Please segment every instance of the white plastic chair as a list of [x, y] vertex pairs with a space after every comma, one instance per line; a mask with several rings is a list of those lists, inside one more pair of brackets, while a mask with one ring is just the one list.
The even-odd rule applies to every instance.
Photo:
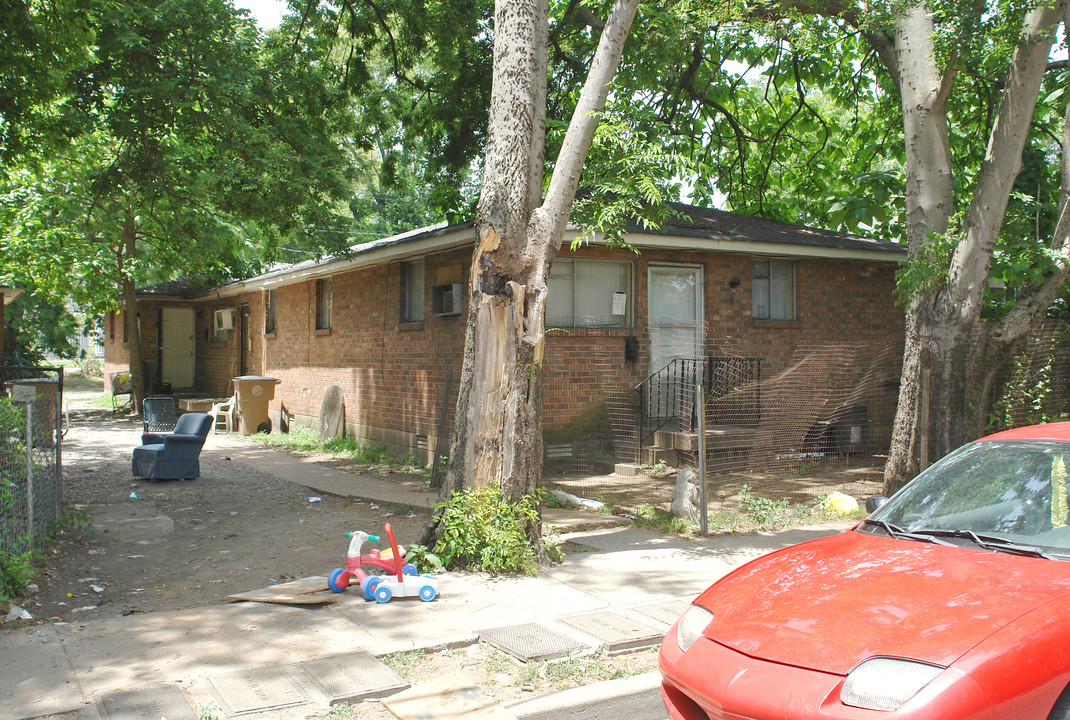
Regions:
[[224, 428], [225, 432], [232, 432], [234, 428], [234, 414], [236, 402], [236, 396], [232, 396], [224, 402], [213, 404], [210, 413], [213, 419], [212, 430], [212, 434], [216, 434], [219, 422], [222, 419], [224, 423]]

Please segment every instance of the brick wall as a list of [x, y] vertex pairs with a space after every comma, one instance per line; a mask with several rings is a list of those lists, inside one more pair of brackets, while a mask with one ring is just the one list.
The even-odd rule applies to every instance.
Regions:
[[281, 379], [272, 408], [274, 417], [282, 409], [302, 422], [312, 424], [328, 386], [339, 385], [344, 397], [347, 429], [352, 435], [402, 451], [414, 450], [418, 442], [433, 442], [442, 407], [442, 396], [447, 373], [452, 370], [456, 385], [463, 350], [464, 314], [438, 317], [431, 313], [432, 286], [464, 281], [470, 249], [425, 257], [425, 320], [401, 324], [401, 263], [397, 263], [340, 274], [331, 278], [332, 301], [331, 328], [315, 330], [316, 304], [315, 280], [277, 288], [277, 333], [265, 337], [261, 331], [263, 374]]
[[[438, 317], [432, 314], [432, 287], [460, 281], [467, 288], [470, 247], [425, 257], [425, 320], [401, 323], [401, 263], [351, 271], [331, 278], [332, 308], [330, 328], [316, 330], [316, 280], [277, 287], [277, 330], [268, 336], [264, 331], [266, 290], [197, 304], [197, 387], [208, 395], [222, 397], [231, 394], [231, 379], [239, 373], [240, 321], [221, 342], [214, 339], [213, 311], [229, 306], [240, 319], [243, 306], [248, 308], [249, 345], [246, 372], [280, 378], [271, 409], [276, 428], [283, 410], [298, 422], [314, 425], [327, 387], [338, 384], [344, 395], [347, 433], [403, 453], [420, 447], [419, 457], [430, 460], [442, 406], [446, 375], [452, 370], [454, 390], [459, 379], [466, 314]], [[640, 256], [624, 250], [588, 248], [561, 256], [619, 258], [632, 263], [631, 327], [618, 329], [577, 328], [548, 331], [543, 389], [544, 424], [548, 431], [570, 425], [611, 394], [634, 386], [650, 373], [647, 316], [647, 273], [652, 264], [684, 264], [702, 267], [707, 353], [715, 354], [728, 341], [734, 353], [761, 358], [763, 378], [781, 371], [799, 343], [824, 340], [864, 342], [903, 332], [903, 312], [893, 303], [894, 264], [800, 258], [795, 265], [796, 320], [787, 321], [755, 320], [751, 314], [752, 257], [745, 255], [645, 250]], [[115, 339], [106, 320], [107, 371], [114, 372], [126, 359], [120, 316], [115, 318]], [[626, 340], [638, 343], [637, 359], [626, 359]], [[155, 333], [144, 333], [142, 340], [155, 358]], [[153, 303], [145, 303], [141, 311], [155, 313]]]
[[[575, 328], [550, 331], [546, 352], [543, 406], [545, 427], [550, 430], [568, 425], [610, 395], [635, 386], [650, 373], [649, 352], [647, 273], [652, 264], [694, 265], [702, 268], [704, 291], [703, 300], [706, 325], [706, 353], [716, 355], [728, 344], [734, 354], [761, 358], [763, 379], [782, 371], [800, 342], [831, 341], [864, 343], [903, 333], [904, 311], [894, 303], [895, 264], [799, 258], [795, 263], [796, 320], [762, 320], [752, 318], [752, 256], [722, 253], [643, 251], [639, 256], [627, 251], [586, 249], [576, 253], [562, 252], [561, 257], [609, 257], [630, 260], [633, 266], [633, 328], [612, 330]], [[625, 337], [635, 338], [639, 348], [639, 360], [631, 363], [625, 359]]]

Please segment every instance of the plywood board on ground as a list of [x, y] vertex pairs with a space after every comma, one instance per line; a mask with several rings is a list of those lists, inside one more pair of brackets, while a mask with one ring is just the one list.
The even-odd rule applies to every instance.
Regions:
[[484, 695], [474, 680], [465, 672], [453, 672], [384, 699], [381, 703], [400, 720], [516, 720], [515, 716], [504, 709], [491, 698]]
[[247, 601], [286, 604], [301, 605], [309, 605], [333, 602], [338, 599], [338, 594], [328, 589], [326, 576], [314, 576], [299, 580], [270, 586], [262, 589], [228, 595], [226, 599], [232, 601]]

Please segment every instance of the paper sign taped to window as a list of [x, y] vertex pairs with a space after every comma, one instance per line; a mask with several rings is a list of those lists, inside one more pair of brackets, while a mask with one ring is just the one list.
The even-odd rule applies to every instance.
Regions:
[[626, 315], [627, 294], [623, 292], [613, 292], [612, 311], [612, 315]]

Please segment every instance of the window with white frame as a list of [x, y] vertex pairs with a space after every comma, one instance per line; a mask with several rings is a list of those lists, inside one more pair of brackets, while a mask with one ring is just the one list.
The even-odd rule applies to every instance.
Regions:
[[627, 261], [588, 259], [557, 258], [553, 262], [548, 280], [548, 291], [546, 311], [546, 326], [560, 328], [591, 327], [603, 328], [626, 327], [631, 326], [631, 290], [632, 264]]
[[318, 279], [316, 282], [316, 330], [326, 330], [331, 328], [332, 294], [332, 285], [330, 279]]
[[274, 334], [277, 330], [277, 289], [271, 289], [266, 291], [265, 296], [265, 334]]
[[400, 318], [402, 322], [416, 322], [424, 320], [425, 314], [424, 259], [401, 262], [401, 277], [402, 281]]
[[791, 320], [795, 319], [795, 262], [790, 260], [767, 258], [754, 258], [752, 262], [753, 273], [752, 284], [752, 311], [754, 319]]

